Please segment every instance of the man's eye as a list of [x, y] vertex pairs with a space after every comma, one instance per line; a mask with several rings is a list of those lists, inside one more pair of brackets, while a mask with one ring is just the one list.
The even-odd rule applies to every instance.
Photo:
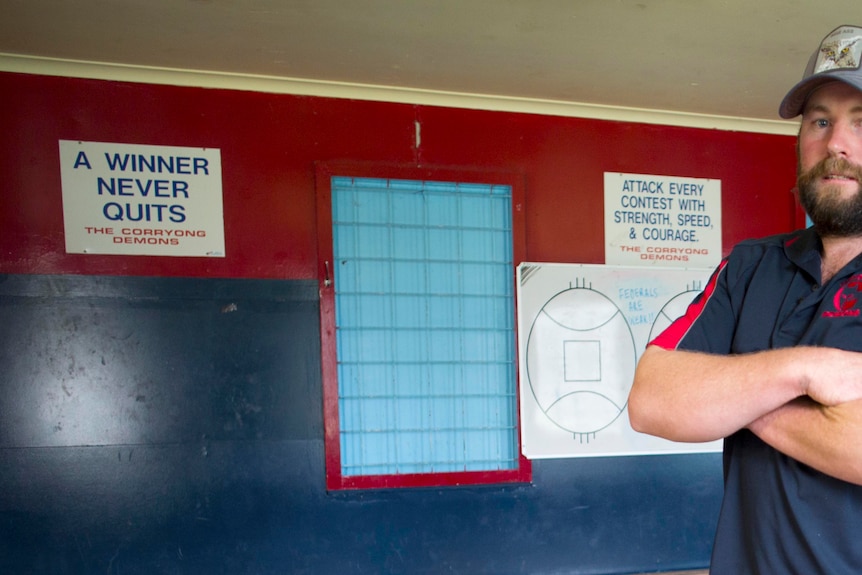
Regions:
[[829, 126], [829, 121], [823, 118], [815, 120], [815, 125], [819, 127], [824, 128]]

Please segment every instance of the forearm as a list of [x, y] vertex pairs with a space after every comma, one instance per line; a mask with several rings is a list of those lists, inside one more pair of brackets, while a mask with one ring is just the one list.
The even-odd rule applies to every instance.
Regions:
[[862, 485], [862, 399], [828, 407], [803, 396], [759, 418], [748, 425], [749, 429], [769, 445], [789, 456], [824, 473], [849, 482]]
[[805, 388], [796, 365], [799, 350], [775, 350], [753, 354], [724, 356], [692, 352], [671, 351], [650, 346], [643, 354], [638, 366], [628, 405], [630, 421], [635, 430], [677, 441], [698, 442], [715, 440], [729, 435], [804, 393]]

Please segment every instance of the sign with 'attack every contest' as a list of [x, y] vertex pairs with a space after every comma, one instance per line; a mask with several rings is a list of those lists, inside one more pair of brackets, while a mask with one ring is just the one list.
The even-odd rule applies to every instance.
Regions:
[[618, 173], [606, 173], [604, 175], [605, 227], [605, 259], [607, 264], [644, 266], [655, 265], [671, 267], [713, 267], [720, 261], [722, 248], [721, 239], [721, 180]]
[[214, 149], [59, 140], [66, 249], [67, 253], [220, 257], [225, 255], [220, 149]]

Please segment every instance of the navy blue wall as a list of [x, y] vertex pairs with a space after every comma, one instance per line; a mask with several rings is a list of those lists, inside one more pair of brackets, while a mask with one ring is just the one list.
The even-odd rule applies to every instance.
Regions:
[[623, 573], [703, 567], [707, 561], [722, 489], [719, 455], [566, 459], [534, 461], [532, 485], [326, 493], [325, 489], [317, 281], [203, 279], [57, 275], [0, 275], [0, 573], [198, 574], [367, 573]]

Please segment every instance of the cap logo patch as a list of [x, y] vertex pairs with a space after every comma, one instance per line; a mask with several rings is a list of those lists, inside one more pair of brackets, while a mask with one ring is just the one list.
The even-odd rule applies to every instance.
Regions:
[[832, 70], [845, 69], [858, 69], [862, 59], [862, 29], [853, 27], [845, 27], [836, 30], [824, 39], [820, 46], [814, 70], [815, 74]]

